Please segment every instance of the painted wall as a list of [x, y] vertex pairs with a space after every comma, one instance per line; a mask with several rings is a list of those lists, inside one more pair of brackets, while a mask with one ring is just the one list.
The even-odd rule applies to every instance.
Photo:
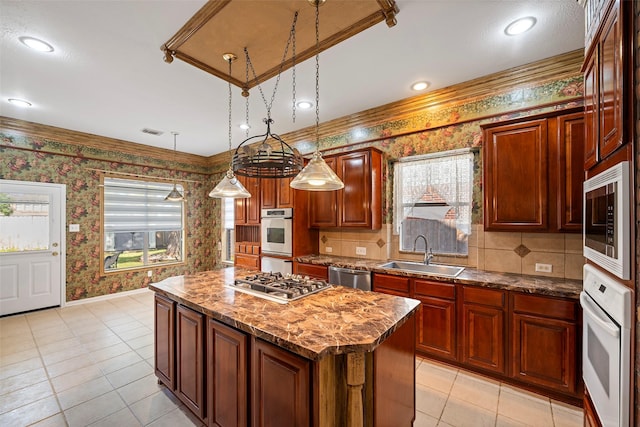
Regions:
[[[189, 164], [175, 164], [147, 157], [65, 143], [64, 136], [53, 133], [46, 139], [27, 136], [5, 129], [0, 131], [0, 179], [55, 183], [67, 185], [67, 208], [66, 223], [80, 224], [80, 232], [74, 233], [66, 232], [67, 245], [66, 264], [66, 301], [76, 300], [146, 287], [151, 282], [175, 275], [188, 274], [212, 269], [220, 264], [217, 243], [220, 238], [220, 204], [218, 200], [210, 199], [207, 194], [221, 176]], [[156, 177], [181, 179], [186, 191], [185, 263], [180, 265], [146, 268], [142, 271], [117, 272], [101, 275], [100, 236], [100, 173], [94, 169]], [[151, 279], [147, 275], [148, 270], [154, 271]]]

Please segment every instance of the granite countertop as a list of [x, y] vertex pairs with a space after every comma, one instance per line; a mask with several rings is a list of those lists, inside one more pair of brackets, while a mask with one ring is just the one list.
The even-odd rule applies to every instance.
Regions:
[[389, 269], [378, 267], [386, 262], [382, 260], [371, 260], [356, 258], [321, 255], [309, 255], [295, 258], [298, 262], [372, 271], [376, 273], [383, 273], [415, 278], [432, 279], [444, 282], [465, 284], [497, 289], [509, 290], [533, 294], [579, 299], [579, 295], [582, 290], [582, 281], [578, 280], [507, 273], [492, 272], [466, 267], [462, 273], [455, 278], [440, 277], [417, 272]]
[[328, 354], [336, 354], [372, 351], [406, 321], [419, 305], [417, 300], [335, 286], [328, 289], [285, 304], [278, 303], [237, 291], [224, 285], [233, 283], [235, 278], [255, 274], [255, 271], [236, 267], [229, 267], [224, 269], [203, 272], [187, 276], [176, 276], [148, 285], [150, 289], [194, 310], [252, 335], [263, 339], [312, 360], [317, 360]]

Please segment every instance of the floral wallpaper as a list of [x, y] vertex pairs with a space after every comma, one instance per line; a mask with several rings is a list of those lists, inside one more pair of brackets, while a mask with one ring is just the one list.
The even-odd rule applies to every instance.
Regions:
[[[208, 193], [224, 174], [229, 159], [213, 163], [212, 171], [197, 165], [169, 162], [140, 155], [122, 153], [104, 148], [89, 147], [64, 142], [64, 135], [50, 135], [47, 139], [27, 136], [9, 129], [0, 129], [0, 179], [67, 184], [67, 222], [80, 224], [80, 233], [67, 233], [67, 301], [75, 300], [141, 288], [167, 277], [212, 269], [220, 265], [218, 246], [221, 230], [221, 203], [208, 197]], [[321, 149], [331, 152], [349, 151], [360, 146], [375, 146], [384, 152], [388, 160], [383, 171], [385, 185], [383, 203], [385, 223], [391, 223], [393, 162], [397, 158], [467, 147], [481, 147], [482, 141], [481, 124], [580, 105], [583, 92], [582, 76], [577, 73], [575, 77], [543, 82], [523, 88], [429, 108], [404, 118], [378, 124], [365, 129], [353, 129], [342, 134], [321, 138]], [[187, 195], [186, 209], [185, 264], [153, 268], [153, 278], [147, 277], [146, 270], [100, 274], [100, 173], [94, 169], [137, 174], [145, 176], [182, 179]], [[482, 223], [482, 171], [481, 156], [477, 151], [474, 170], [473, 223]], [[289, 142], [303, 152], [310, 152], [310, 145], [307, 141]]]
[[[80, 224], [80, 232], [66, 233], [67, 252], [66, 257], [66, 300], [70, 301], [146, 287], [151, 281], [158, 281], [170, 276], [188, 274], [211, 269], [218, 265], [220, 257], [217, 252], [217, 243], [220, 239], [220, 204], [218, 200], [209, 198], [208, 193], [221, 174], [211, 175], [191, 165], [183, 164], [166, 164], [159, 160], [69, 144], [56, 140], [54, 135], [48, 140], [13, 134], [6, 130], [0, 130], [0, 179], [42, 182], [63, 184], [67, 185], [67, 223]], [[185, 263], [181, 265], [146, 268], [142, 271], [124, 271], [100, 275], [100, 266], [102, 259], [100, 255], [100, 177], [102, 173], [94, 169], [113, 172], [137, 174], [150, 177], [174, 178], [184, 185], [187, 199], [185, 207]], [[147, 270], [153, 270], [152, 279], [147, 276]]]

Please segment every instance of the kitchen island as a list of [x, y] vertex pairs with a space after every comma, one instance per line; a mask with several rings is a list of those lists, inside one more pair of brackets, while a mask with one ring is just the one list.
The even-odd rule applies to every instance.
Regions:
[[284, 304], [236, 291], [228, 286], [237, 278], [255, 274], [254, 270], [231, 268], [169, 278], [149, 286], [156, 293], [155, 344], [156, 376], [206, 424], [214, 426], [243, 425], [268, 426], [410, 426], [415, 416], [415, 313], [420, 303], [412, 299], [336, 287]]

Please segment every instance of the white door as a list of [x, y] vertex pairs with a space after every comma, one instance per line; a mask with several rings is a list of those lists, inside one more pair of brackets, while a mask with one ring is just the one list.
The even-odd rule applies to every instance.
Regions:
[[64, 279], [65, 240], [64, 227], [66, 192], [66, 185], [31, 182], [0, 180], [0, 315], [4, 315], [48, 307], [61, 305]]

